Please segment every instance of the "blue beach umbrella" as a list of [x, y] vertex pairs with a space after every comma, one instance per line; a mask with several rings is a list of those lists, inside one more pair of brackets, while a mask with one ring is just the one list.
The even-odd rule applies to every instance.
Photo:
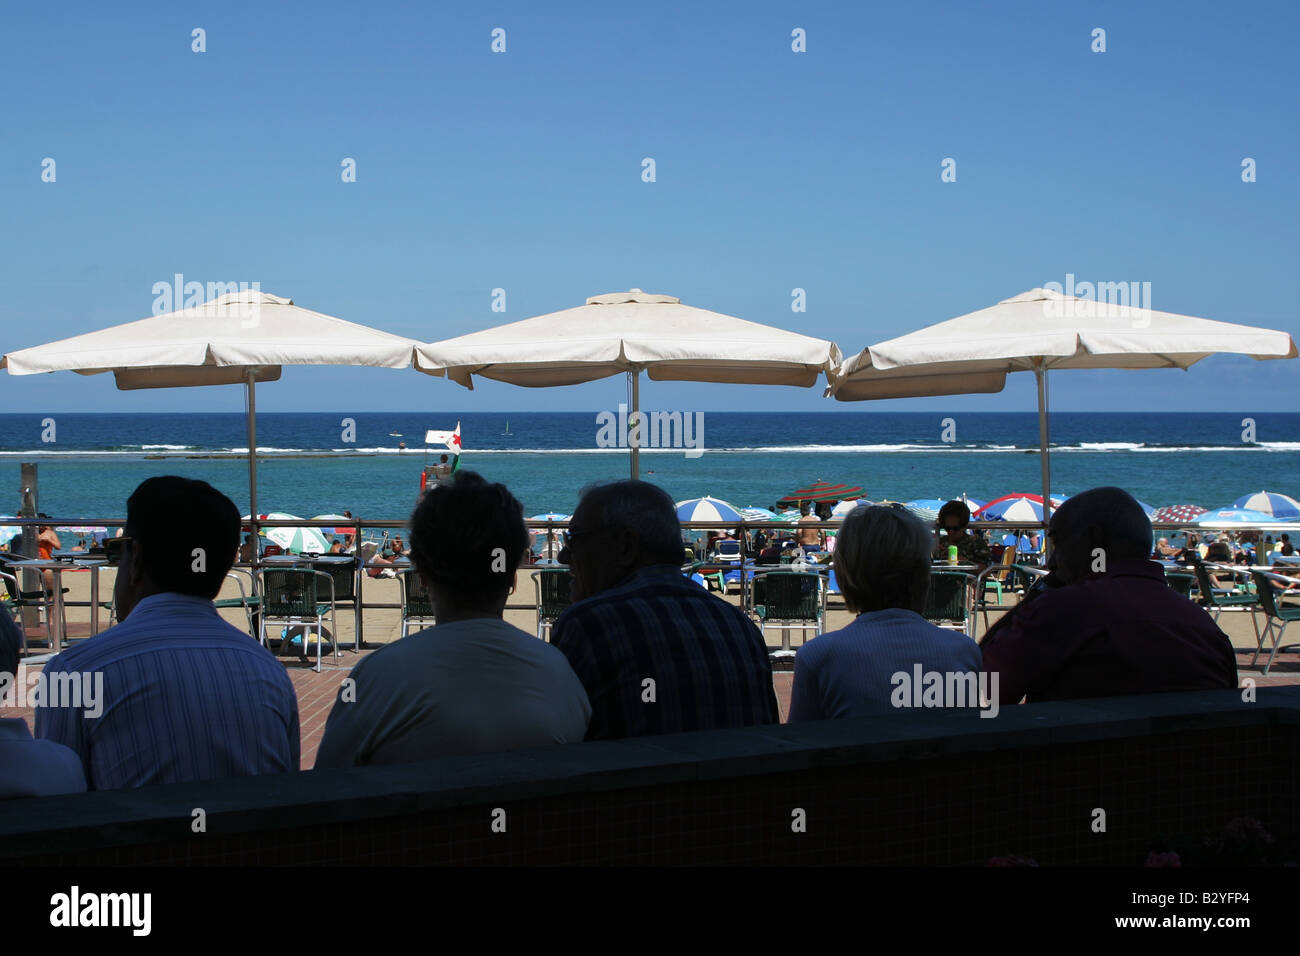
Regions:
[[533, 516], [527, 520], [540, 521], [566, 521], [570, 519], [571, 515], [559, 513], [549, 512]]
[[1262, 491], [1240, 497], [1232, 503], [1232, 508], [1253, 510], [1271, 516], [1275, 520], [1289, 520], [1300, 516], [1300, 502], [1293, 498], [1283, 494], [1265, 491]]
[[906, 509], [926, 522], [932, 522], [937, 520], [938, 512], [947, 501], [938, 499], [918, 499], [904, 503]]
[[699, 521], [711, 521], [723, 523], [734, 523], [743, 520], [740, 511], [732, 505], [722, 500], [707, 496], [702, 498], [690, 499], [676, 503], [678, 520], [684, 522]]
[[1219, 508], [1207, 512], [1196, 519], [1195, 524], [1200, 525], [1219, 525], [1231, 523], [1272, 523], [1280, 520], [1272, 515], [1250, 509], [1228, 508]]

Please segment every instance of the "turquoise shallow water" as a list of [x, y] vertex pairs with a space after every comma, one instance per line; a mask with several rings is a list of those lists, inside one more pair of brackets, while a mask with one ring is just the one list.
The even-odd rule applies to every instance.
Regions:
[[[817, 478], [863, 485], [872, 499], [941, 498], [964, 493], [980, 499], [1040, 488], [1035, 414], [948, 413], [705, 413], [705, 451], [691, 458], [681, 450], [643, 451], [642, 476], [662, 485], [677, 499], [709, 494], [740, 504], [770, 506], [776, 498]], [[528, 514], [570, 510], [587, 482], [627, 477], [626, 451], [597, 449], [595, 414], [396, 412], [356, 416], [355, 442], [341, 442], [341, 414], [259, 415], [259, 449], [276, 449], [259, 456], [259, 509], [306, 516], [349, 509], [361, 517], [406, 518], [418, 492], [425, 428], [451, 429], [460, 418], [466, 451], [461, 465], [506, 484], [522, 499]], [[1243, 413], [1094, 415], [1064, 413], [1053, 416], [1053, 492], [1068, 494], [1101, 484], [1118, 484], [1153, 506], [1186, 502], [1215, 508], [1262, 487], [1300, 497], [1300, 414], [1255, 414], [1256, 442], [1242, 442]], [[41, 443], [41, 416], [0, 416], [0, 472], [11, 476], [11, 513], [18, 505], [19, 462], [33, 460], [39, 466], [41, 509], [54, 515], [120, 516], [129, 492], [147, 476], [172, 473], [210, 480], [247, 511], [247, 462], [226, 456], [246, 447], [241, 415], [59, 415], [56, 441]], [[955, 442], [942, 442], [944, 419], [952, 418]], [[399, 453], [397, 442], [406, 440], [415, 450]]]

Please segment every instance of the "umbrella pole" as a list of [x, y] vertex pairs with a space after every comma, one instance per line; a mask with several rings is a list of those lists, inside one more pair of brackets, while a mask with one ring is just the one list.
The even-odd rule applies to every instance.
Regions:
[[1041, 478], [1042, 482], [1043, 514], [1043, 555], [1045, 561], [1048, 555], [1048, 544], [1047, 531], [1050, 523], [1051, 509], [1050, 484], [1050, 448], [1048, 413], [1048, 402], [1046, 372], [1045, 364], [1041, 360], [1034, 369], [1037, 381]]
[[639, 411], [639, 368], [634, 366], [628, 371], [629, 380], [631, 413], [629, 419], [633, 424], [632, 435], [629, 441], [630, 451], [630, 476], [632, 480], [637, 480], [639, 476], [639, 444], [641, 433]]
[[249, 453], [248, 470], [249, 475], [250, 529], [253, 536], [253, 545], [251, 562], [252, 596], [258, 595], [258, 581], [257, 576], [259, 551], [258, 516], [256, 473], [255, 379], [257, 369], [249, 368], [247, 374], [247, 437]]

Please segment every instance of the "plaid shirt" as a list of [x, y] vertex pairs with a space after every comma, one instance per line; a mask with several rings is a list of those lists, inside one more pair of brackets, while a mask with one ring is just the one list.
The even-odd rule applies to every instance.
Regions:
[[[593, 710], [586, 740], [607, 739], [775, 723], [779, 720], [769, 657], [761, 633], [743, 612], [684, 577], [678, 567], [659, 565], [640, 569], [622, 584], [569, 607], [553, 626], [552, 643], [564, 653], [587, 693]], [[653, 701], [647, 684], [645, 680], [653, 679]]]

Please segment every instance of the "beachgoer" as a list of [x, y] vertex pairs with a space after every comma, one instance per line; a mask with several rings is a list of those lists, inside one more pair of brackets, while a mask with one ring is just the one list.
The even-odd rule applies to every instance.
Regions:
[[[62, 545], [59, 537], [51, 524], [38, 525], [37, 547], [39, 560], [48, 561], [53, 559], [52, 551], [61, 549]], [[45, 592], [48, 596], [54, 594], [54, 574], [52, 570], [46, 569], [41, 572]], [[40, 513], [37, 517], [48, 518], [48, 514]]]
[[1294, 548], [1287, 533], [1283, 533], [1280, 538], [1280, 545], [1279, 550], [1282, 556], [1293, 556], [1295, 553]]
[[1158, 539], [1154, 553], [1157, 558], [1166, 559], [1173, 559], [1179, 552], [1180, 550], [1170, 545], [1167, 538], [1162, 537]]
[[820, 551], [825, 545], [825, 535], [814, 526], [821, 524], [821, 519], [812, 513], [812, 502], [801, 502], [800, 507], [801, 517], [797, 520], [798, 527], [795, 534], [795, 542], [806, 551]]
[[1049, 534], [1053, 545], [1048, 574], [1026, 598], [994, 624], [981, 642], [984, 671], [999, 674], [1000, 699], [1004, 704], [1102, 696], [1237, 687], [1236, 662], [1232, 645], [1207, 612], [1166, 585], [1162, 567], [1148, 559], [1151, 525], [1138, 502], [1120, 488], [1102, 486], [1067, 499], [1052, 515]]
[[[25, 719], [18, 717], [1, 717], [0, 722], [0, 800], [86, 791], [86, 782], [80, 759], [75, 751], [59, 743], [33, 738]], [[6, 608], [0, 607], [0, 674], [16, 682], [18, 678], [22, 634]]]
[[129, 498], [114, 595], [120, 623], [56, 656], [45, 667], [46, 676], [73, 675], [87, 685], [92, 675], [102, 682], [101, 714], [58, 704], [36, 707], [36, 735], [69, 746], [79, 754], [91, 789], [113, 789], [297, 771], [300, 753], [299, 719], [295, 690], [282, 665], [265, 648], [220, 617], [213, 603], [233, 562], [240, 536], [240, 513], [229, 499], [205, 482], [169, 476], [146, 479]]
[[[847, 607], [856, 617], [847, 627], [823, 635], [803, 645], [796, 654], [789, 722], [875, 715], [897, 712], [890, 700], [898, 685], [893, 676], [901, 671], [910, 677], [918, 664], [924, 672], [979, 674], [981, 659], [979, 647], [963, 634], [935, 626], [921, 617], [929, 587], [931, 533], [912, 513], [871, 505], [851, 510], [840, 530], [833, 565]], [[964, 706], [978, 707], [977, 694], [963, 700]], [[946, 706], [957, 706], [958, 701], [945, 701]]]
[[429, 591], [438, 624], [378, 649], [354, 667], [355, 694], [343, 687], [329, 716], [315, 766], [322, 767], [404, 763], [446, 755], [502, 751], [583, 740], [591, 713], [586, 693], [564, 657], [556, 648], [503, 621], [503, 611], [528, 539], [521, 506], [504, 485], [488, 483], [476, 473], [461, 471], [423, 496], [411, 517], [411, 562]]
[[[622, 481], [585, 488], [570, 524], [570, 543], [560, 558], [571, 567], [573, 603], [553, 625], [551, 642], [565, 654], [587, 691], [593, 709], [587, 739], [607, 739], [774, 723], [779, 720], [767, 648], [756, 626], [739, 608], [701, 589], [682, 574], [681, 530], [672, 498], [658, 486], [640, 481]], [[655, 693], [647, 698], [647, 681], [654, 681]]]
[[942, 506], [937, 517], [937, 532], [933, 538], [932, 558], [944, 562], [948, 557], [948, 548], [955, 545], [958, 550], [958, 562], [977, 566], [977, 573], [987, 567], [991, 560], [989, 544], [982, 533], [969, 531], [969, 524], [971, 516], [969, 508], [962, 500], [952, 500]]
[[440, 457], [439, 462], [432, 466], [433, 475], [441, 482], [452, 474], [452, 467], [449, 461], [449, 456], [443, 453]]

